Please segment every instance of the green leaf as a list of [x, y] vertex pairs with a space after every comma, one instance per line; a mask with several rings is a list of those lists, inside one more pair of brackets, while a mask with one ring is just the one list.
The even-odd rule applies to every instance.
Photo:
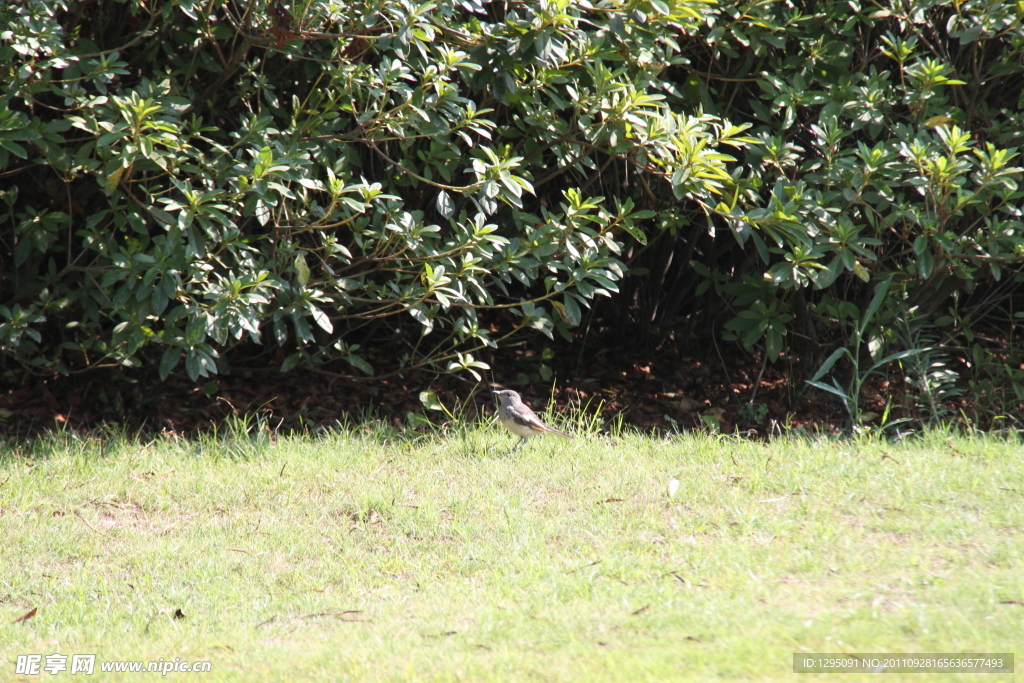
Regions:
[[850, 351], [844, 347], [840, 347], [833, 352], [826, 360], [818, 370], [809, 382], [813, 384], [831, 370], [831, 369], [838, 360], [841, 357], [845, 354], [853, 357]]
[[310, 275], [310, 270], [302, 253], [296, 254], [295, 265], [297, 276], [297, 282], [301, 285], [305, 285], [308, 283]]
[[888, 292], [893, 276], [891, 275], [876, 286], [874, 295], [858, 324], [858, 331], [860, 336], [863, 337], [865, 331], [884, 301]]
[[171, 346], [166, 349], [162, 355], [159, 366], [158, 372], [161, 380], [165, 380], [179, 363], [183, 353], [183, 348], [176, 346]]
[[918, 254], [917, 265], [919, 276], [926, 280], [930, 277], [934, 267], [934, 255], [930, 248]]
[[848, 409], [850, 404], [852, 402], [852, 398], [841, 388], [837, 386], [827, 384], [820, 382], [808, 380], [807, 383], [817, 388], [833, 394], [841, 398]]
[[668, 5], [662, 0], [650, 0], [651, 7], [658, 13], [667, 16], [671, 14], [671, 11]]
[[366, 374], [372, 376], [374, 373], [372, 366], [365, 360], [359, 356], [350, 353], [344, 357], [344, 360], [354, 367]]
[[303, 359], [304, 354], [300, 352], [296, 352], [286, 357], [280, 368], [280, 372], [287, 372], [298, 366]]
[[419, 400], [426, 410], [444, 411], [445, 410], [443, 405], [439, 401], [435, 392], [429, 391], [424, 391], [419, 393]]
[[781, 354], [783, 346], [783, 333], [773, 325], [766, 331], [766, 349], [769, 359], [773, 361], [777, 360]]
[[647, 237], [643, 230], [632, 222], [632, 220], [627, 220], [622, 223], [623, 229], [630, 235], [644, 246], [647, 246]]
[[916, 349], [905, 350], [888, 355], [873, 364], [869, 369], [865, 376], [869, 375], [877, 370], [885, 367], [891, 362], [914, 356], [932, 350], [931, 348], [920, 348]]
[[19, 158], [24, 159], [28, 159], [28, 151], [20, 144], [10, 140], [0, 140], [0, 147], [1, 147], [9, 151]]
[[124, 166], [119, 166], [111, 172], [106, 178], [104, 182], [104, 191], [109, 195], [115, 191], [125, 170]]
[[564, 321], [573, 326], [578, 326], [582, 318], [582, 314], [579, 306], [571, 294], [566, 293], [563, 299], [563, 307], [558, 310], [562, 316]]
[[322, 310], [310, 304], [308, 309], [314, 320], [319, 327], [329, 334], [333, 333], [334, 329], [333, 324], [327, 314]]
[[448, 193], [443, 189], [439, 191], [436, 201], [436, 207], [439, 213], [446, 219], [451, 217], [455, 211], [455, 205]]
[[185, 357], [186, 371], [189, 377], [193, 382], [197, 380], [202, 373], [202, 365], [198, 357], [191, 352]]

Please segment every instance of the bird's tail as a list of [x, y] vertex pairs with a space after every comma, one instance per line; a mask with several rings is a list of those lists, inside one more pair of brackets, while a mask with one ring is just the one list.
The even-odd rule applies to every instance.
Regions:
[[561, 431], [548, 426], [546, 429], [548, 431], [559, 435], [565, 438], [570, 440], [574, 440], [574, 438], [568, 434]]

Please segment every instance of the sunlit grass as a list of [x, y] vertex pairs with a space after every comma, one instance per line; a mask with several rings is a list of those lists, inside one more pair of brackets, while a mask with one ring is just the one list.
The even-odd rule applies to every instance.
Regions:
[[99, 660], [210, 660], [213, 668], [202, 680], [547, 680], [666, 680], [682, 678], [806, 679], [791, 672], [792, 652], [1020, 652], [1024, 606], [1024, 459], [1017, 441], [932, 435], [900, 446], [880, 441], [783, 440], [769, 445], [707, 435], [660, 439], [636, 435], [537, 440], [513, 455], [514, 438], [491, 427], [460, 426], [420, 438], [367, 426], [315, 437], [277, 438], [257, 422], [241, 421], [217, 435], [188, 441], [97, 439], [64, 435], [0, 453], [0, 537], [3, 541], [0, 585], [0, 679], [13, 676], [17, 654], [96, 654]]

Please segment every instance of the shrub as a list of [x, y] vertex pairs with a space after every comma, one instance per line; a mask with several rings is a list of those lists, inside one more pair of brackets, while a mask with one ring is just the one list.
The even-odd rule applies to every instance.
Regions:
[[[660, 75], [678, 50], [672, 35], [697, 29], [705, 7], [695, 0], [669, 6], [659, 1], [605, 9], [563, 2], [520, 3], [506, 8], [474, 2], [261, 2], [75, 3], [31, 0], [4, 6], [1, 60], [4, 113], [0, 167], [12, 182], [4, 192], [3, 240], [12, 250], [5, 263], [0, 347], [7, 357], [38, 370], [66, 373], [100, 366], [154, 364], [164, 378], [182, 363], [193, 380], [226, 369], [226, 354], [243, 343], [275, 344], [285, 352], [281, 367], [343, 359], [363, 373], [374, 372], [358, 342], [397, 332], [405, 345], [398, 366], [474, 371], [485, 366], [471, 354], [525, 328], [566, 335], [595, 297], [614, 293], [625, 269], [620, 258], [623, 237], [645, 238], [639, 223], [652, 217], [625, 192], [607, 199], [592, 192], [596, 180], [609, 173], [670, 178], [676, 195], [712, 205], [730, 178], [722, 146], [744, 146], [741, 130], [714, 116], [671, 110]], [[484, 309], [509, 309], [518, 322], [495, 334], [477, 318]]]
[[[853, 2], [715, 4], [692, 0], [636, 0], [595, 4], [551, 0], [505, 4], [469, 0], [426, 2], [249, 1], [76, 3], [29, 0], [0, 8], [6, 29], [0, 35], [0, 168], [3, 200], [0, 346], [6, 359], [39, 371], [67, 373], [102, 366], [152, 364], [165, 377], [182, 363], [192, 379], [227, 370], [232, 351], [276, 348], [280, 367], [340, 361], [372, 374], [368, 346], [386, 345], [389, 366], [475, 372], [485, 366], [474, 354], [528, 328], [567, 337], [598, 297], [607, 297], [619, 331], [679, 328], [717, 333], [773, 360], [799, 354], [810, 372], [836, 349], [901, 360], [897, 318], [943, 330], [939, 343], [985, 361], [987, 383], [1020, 359], [997, 358], [977, 344], [977, 325], [1010, 325], [1018, 317], [1023, 249], [1018, 145], [1024, 125], [1021, 53], [1024, 37], [1019, 10], [1013, 3], [910, 1], [887, 8]], [[886, 293], [866, 316], [882, 282]], [[1009, 369], [1002, 376], [1024, 395]], [[491, 309], [509, 316], [480, 318]]]

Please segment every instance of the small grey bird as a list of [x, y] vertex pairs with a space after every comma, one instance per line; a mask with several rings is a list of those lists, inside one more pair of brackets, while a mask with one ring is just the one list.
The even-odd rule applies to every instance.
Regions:
[[521, 446], [525, 443], [530, 436], [551, 432], [571, 440], [573, 437], [563, 432], [545, 425], [535, 413], [527, 406], [523, 402], [517, 391], [507, 390], [494, 390], [494, 394], [498, 397], [500, 404], [498, 412], [499, 419], [505, 428], [523, 439]]

